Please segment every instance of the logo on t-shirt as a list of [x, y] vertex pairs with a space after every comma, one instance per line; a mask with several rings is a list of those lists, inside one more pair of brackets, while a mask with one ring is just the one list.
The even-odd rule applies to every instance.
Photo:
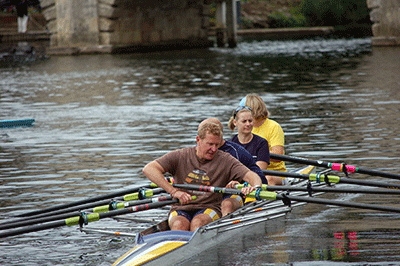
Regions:
[[188, 175], [185, 181], [190, 184], [195, 183], [193, 184], [210, 185], [210, 179], [207, 175], [203, 170], [195, 169], [190, 173]]

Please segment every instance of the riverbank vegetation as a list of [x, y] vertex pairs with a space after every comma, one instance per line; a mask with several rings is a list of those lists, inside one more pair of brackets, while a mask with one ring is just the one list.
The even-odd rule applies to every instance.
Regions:
[[370, 10], [368, 8], [365, 0], [241, 0], [241, 20], [240, 24], [243, 29], [254, 28], [282, 28], [305, 27], [315, 27], [332, 26], [337, 34], [356, 37], [361, 36], [372, 36], [371, 28], [372, 24], [369, 15]]

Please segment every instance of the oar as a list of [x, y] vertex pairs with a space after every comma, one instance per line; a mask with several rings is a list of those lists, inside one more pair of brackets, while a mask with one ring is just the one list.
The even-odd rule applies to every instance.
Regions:
[[362, 185], [369, 186], [380, 187], [394, 189], [399, 189], [400, 185], [391, 183], [376, 181], [362, 180], [358, 180], [347, 178], [342, 178], [338, 176], [322, 174], [302, 174], [290, 172], [275, 171], [269, 170], [263, 170], [263, 173], [267, 175], [297, 178], [302, 179], [319, 182], [334, 183], [342, 183]]
[[[338, 193], [354, 193], [373, 194], [396, 195], [400, 195], [400, 190], [388, 189], [381, 189], [377, 190], [369, 189], [360, 189], [332, 188], [326, 188], [307, 186], [308, 187], [288, 186], [275, 186], [263, 184], [262, 189], [266, 191], [305, 191], [310, 193], [314, 192], [318, 192], [331, 193], [331, 192]], [[244, 185], [242, 184], [238, 184], [235, 188], [240, 189], [244, 187]]]
[[357, 173], [366, 174], [374, 176], [378, 176], [388, 178], [396, 179], [400, 180], [400, 175], [398, 174], [388, 173], [380, 171], [364, 169], [354, 166], [341, 163], [335, 163], [325, 162], [318, 160], [313, 160], [284, 155], [275, 154], [271, 153], [270, 156], [271, 159], [286, 161], [297, 163], [306, 164], [328, 168], [333, 169], [331, 170], [347, 173]]
[[[20, 217], [24, 217], [36, 215], [40, 214], [57, 210], [64, 209], [75, 206], [83, 205], [84, 204], [98, 201], [106, 199], [109, 199], [121, 196], [127, 194], [137, 192], [143, 188], [148, 188], [155, 187], [154, 184], [148, 184], [129, 189], [123, 190], [109, 194], [102, 195], [77, 201], [65, 204], [58, 205], [47, 208], [40, 210], [25, 213], [18, 215], [15, 216]], [[168, 182], [172, 183], [174, 179], [167, 178]], [[127, 199], [130, 200], [132, 199]]]
[[[138, 192], [127, 194], [121, 197], [93, 202], [76, 206], [63, 209], [59, 210], [52, 211], [27, 217], [21, 218], [25, 220], [30, 219], [37, 219], [39, 218], [68, 213], [75, 211], [80, 211], [95, 207], [98, 207], [93, 209], [93, 212], [103, 212], [108, 211], [113, 208], [113, 205], [117, 204], [118, 201], [128, 201], [139, 200], [151, 197], [157, 194], [164, 192], [163, 188], [156, 188], [147, 190], [143, 188]], [[14, 223], [16, 220], [4, 223], [1, 223], [0, 226], [4, 224]], [[152, 183], [151, 186], [155, 186]]]
[[[82, 211], [76, 211], [74, 212], [70, 212], [58, 215], [53, 215], [40, 218], [24, 220], [24, 219], [3, 224], [0, 224], [0, 230], [2, 230], [20, 227], [41, 223], [65, 219], [67, 218], [81, 215]], [[172, 200], [172, 196], [162, 196], [162, 197], [147, 199], [129, 202], [119, 202], [115, 204], [111, 204], [97, 207], [92, 210], [85, 210], [82, 212], [89, 213], [91, 212], [96, 213], [102, 213], [134, 206], [151, 203]]]
[[107, 235], [120, 236], [136, 237], [138, 235], [131, 233], [116, 231], [109, 231], [100, 229], [90, 228], [81, 228], [81, 231], [87, 233], [87, 234], [94, 233], [98, 233]]
[[171, 200], [139, 205], [139, 206], [124, 208], [125, 209], [116, 210], [104, 213], [93, 213], [89, 214], [83, 213], [79, 216], [72, 217], [64, 220], [57, 221], [31, 226], [25, 227], [10, 231], [0, 232], [0, 238], [18, 235], [26, 233], [33, 232], [65, 226], [70, 226], [79, 225], [81, 226], [86, 225], [90, 222], [97, 221], [101, 219], [125, 214], [147, 210], [161, 207], [180, 202], [175, 198]]
[[[313, 203], [320, 204], [333, 205], [345, 207], [349, 207], [375, 210], [393, 212], [400, 213], [400, 208], [359, 203], [354, 203], [341, 201], [329, 200], [317, 198], [296, 196], [286, 195], [268, 191], [257, 190], [250, 193], [245, 197], [250, 197], [255, 198], [258, 200], [282, 200], [285, 205], [291, 205], [291, 200], [301, 202]], [[174, 187], [207, 192], [222, 193], [238, 195], [242, 195], [241, 191], [236, 189], [220, 188], [221, 187], [206, 186], [186, 184], [174, 184]]]

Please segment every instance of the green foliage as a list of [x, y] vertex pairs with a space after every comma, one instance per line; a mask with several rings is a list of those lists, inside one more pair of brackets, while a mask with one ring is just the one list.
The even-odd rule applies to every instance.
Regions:
[[253, 23], [254, 22], [249, 19], [243, 16], [241, 18], [241, 28], [245, 29], [249, 29], [254, 27]]
[[293, 8], [287, 13], [279, 12], [275, 12], [269, 16], [269, 26], [272, 28], [287, 28], [302, 27], [306, 26], [307, 22], [306, 17], [301, 13], [299, 8]]
[[302, 0], [301, 7], [301, 12], [306, 19], [309, 26], [332, 26], [353, 24], [357, 24], [370, 23], [369, 16], [369, 11], [365, 0]]

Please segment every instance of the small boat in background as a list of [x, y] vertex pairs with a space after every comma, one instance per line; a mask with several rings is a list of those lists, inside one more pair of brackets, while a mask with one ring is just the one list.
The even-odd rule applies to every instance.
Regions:
[[35, 121], [35, 119], [21, 119], [17, 120], [0, 120], [0, 128], [8, 128], [12, 127], [27, 126], [34, 126], [32, 125]]

